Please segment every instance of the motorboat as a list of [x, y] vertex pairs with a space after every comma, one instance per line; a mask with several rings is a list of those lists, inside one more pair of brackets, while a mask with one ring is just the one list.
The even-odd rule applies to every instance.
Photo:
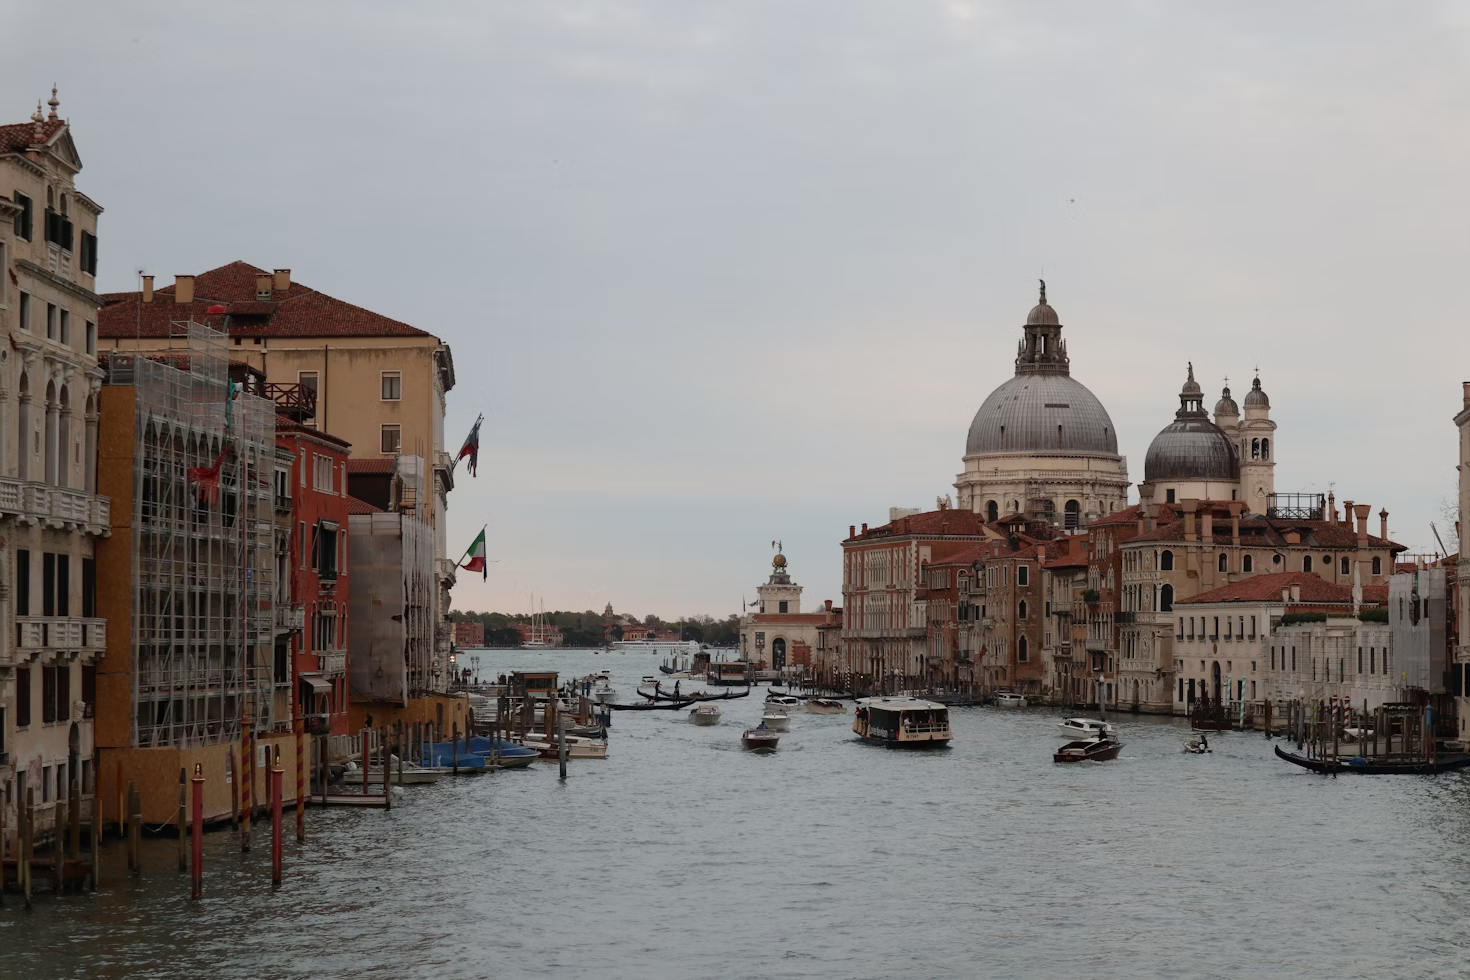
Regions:
[[774, 731], [787, 731], [789, 724], [789, 716], [787, 712], [779, 708], [773, 708], [768, 706], [763, 713], [761, 725]]
[[765, 700], [765, 708], [778, 708], [789, 711], [794, 710], [800, 710], [803, 706], [803, 702], [800, 698], [790, 695], [768, 694]]
[[[400, 772], [397, 757], [389, 762], [390, 782], [399, 785], [426, 785], [436, 783], [443, 773], [437, 768], [424, 767], [409, 763], [404, 763]], [[361, 785], [363, 780], [363, 772], [355, 761], [349, 761], [340, 781], [349, 785]], [[383, 781], [383, 769], [379, 766], [368, 770], [367, 781], [370, 785], [381, 785]]]
[[760, 752], [772, 752], [776, 750], [780, 735], [766, 726], [762, 725], [745, 730], [742, 736], [742, 747], [748, 750]]
[[592, 695], [595, 700], [600, 703], [607, 703], [616, 699], [616, 689], [612, 687], [609, 677], [601, 676], [597, 681], [593, 689]]
[[810, 698], [805, 703], [806, 709], [809, 713], [824, 714], [842, 714], [847, 712], [846, 704], [839, 700], [819, 698]]
[[997, 692], [994, 696], [996, 706], [1004, 708], [1024, 708], [1027, 704], [1026, 699], [1022, 696], [1013, 692]]
[[1067, 763], [1086, 761], [1108, 761], [1116, 758], [1121, 750], [1123, 744], [1115, 738], [1105, 735], [1100, 735], [1091, 738], [1072, 741], [1065, 744], [1054, 753], [1054, 762]]
[[721, 714], [719, 707], [713, 704], [699, 704], [689, 711], [688, 720], [693, 724], [706, 726], [718, 724]]
[[1101, 734], [1114, 735], [1115, 731], [1114, 727], [1105, 721], [1097, 719], [1081, 718], [1066, 718], [1060, 724], [1061, 729], [1067, 734], [1076, 738], [1089, 738]]
[[1202, 732], [1199, 738], [1189, 740], [1184, 743], [1184, 752], [1192, 754], [1203, 754], [1212, 752], [1205, 734]]
[[865, 741], [900, 747], [945, 747], [953, 738], [947, 707], [937, 703], [909, 697], [874, 697], [861, 699], [857, 703], [852, 731]]
[[[606, 742], [583, 737], [567, 735], [565, 739], [569, 759], [603, 759], [607, 758], [608, 746]], [[559, 744], [555, 738], [547, 739], [526, 737], [521, 742], [528, 749], [535, 749], [543, 759], [558, 759], [560, 755]]]
[[[497, 744], [491, 738], [484, 736], [472, 736], [467, 741], [468, 752], [484, 760], [488, 765], [492, 760], [502, 768], [526, 768], [539, 757], [539, 752], [515, 742], [502, 739]], [[462, 764], [465, 750], [461, 749], [460, 759]], [[438, 759], [444, 758], [439, 754]]]

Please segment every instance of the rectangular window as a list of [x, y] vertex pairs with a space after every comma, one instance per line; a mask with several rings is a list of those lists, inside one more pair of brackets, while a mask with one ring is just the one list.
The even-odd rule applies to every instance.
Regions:
[[313, 525], [311, 528], [311, 546], [310, 550], [311, 558], [311, 569], [316, 572], [320, 567], [320, 557], [319, 553], [320, 545], [320, 525]]
[[306, 569], [309, 554], [307, 526], [305, 522], [300, 522], [299, 527], [299, 546], [298, 550], [299, 560], [299, 564], [302, 569]]
[[65, 721], [69, 719], [71, 699], [70, 693], [71, 668], [69, 664], [57, 665], [54, 669], [56, 676], [55, 686], [56, 690], [56, 698], [55, 713], [58, 721]]
[[334, 493], [334, 478], [335, 468], [330, 457], [319, 454], [313, 454], [313, 486], [316, 490], [327, 493]]
[[70, 589], [70, 556], [66, 554], [58, 554], [56, 573], [57, 617], [70, 617], [69, 597]]
[[52, 553], [43, 553], [42, 611], [41, 615], [45, 617], [55, 616], [56, 555]]
[[783, 600], [778, 602], [778, 612], [784, 614], [788, 612], [788, 601]]
[[69, 311], [62, 309], [59, 314], [59, 340], [61, 344], [70, 346], [70, 326]]
[[57, 332], [57, 317], [58, 309], [55, 304], [48, 303], [46, 311], [46, 335], [48, 339], [55, 340]]
[[93, 234], [82, 230], [80, 238], [80, 264], [82, 272], [95, 277], [97, 265], [97, 237]]
[[86, 706], [84, 710], [87, 717], [95, 715], [96, 693], [96, 682], [97, 670], [96, 666], [82, 666], [81, 687], [81, 699]]
[[332, 522], [319, 521], [318, 549], [320, 566], [319, 571], [322, 577], [328, 579], [335, 579], [337, 575], [338, 539], [338, 525]]
[[381, 400], [401, 400], [401, 372], [395, 371], [383, 371], [381, 375]]
[[13, 195], [14, 202], [21, 206], [21, 210], [14, 219], [13, 230], [16, 237], [31, 242], [33, 235], [33, 201], [27, 196], [17, 191]]
[[97, 337], [96, 324], [91, 321], [86, 321], [85, 327], [86, 331], [85, 338], [85, 353], [95, 355], [97, 352]]
[[42, 667], [42, 723], [51, 723], [56, 721], [57, 674], [56, 667]]
[[31, 724], [31, 712], [32, 690], [31, 669], [28, 667], [16, 668], [16, 727], [24, 727]]
[[24, 292], [20, 292], [18, 299], [18, 307], [17, 322], [21, 329], [29, 332], [30, 328], [30, 295]]
[[400, 425], [381, 425], [381, 452], [385, 454], [397, 455], [400, 451]]
[[1166, 489], [1166, 503], [1175, 503], [1175, 489]]
[[30, 616], [30, 552], [24, 549], [16, 550], [16, 614], [20, 616]]

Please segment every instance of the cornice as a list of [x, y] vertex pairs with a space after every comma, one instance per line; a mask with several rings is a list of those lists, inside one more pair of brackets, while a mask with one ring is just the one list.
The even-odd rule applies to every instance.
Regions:
[[96, 216], [101, 215], [105, 209], [94, 201], [87, 195], [73, 187], [71, 193], [75, 202], [80, 204]]
[[21, 165], [26, 169], [30, 170], [35, 175], [44, 178], [47, 176], [46, 170], [41, 166], [24, 154], [19, 152], [13, 152], [6, 154], [0, 155], [0, 159], [9, 160], [13, 161]]
[[105, 304], [103, 298], [99, 295], [26, 259], [20, 259], [15, 262], [16, 267], [22, 269], [38, 278], [91, 303], [99, 308]]

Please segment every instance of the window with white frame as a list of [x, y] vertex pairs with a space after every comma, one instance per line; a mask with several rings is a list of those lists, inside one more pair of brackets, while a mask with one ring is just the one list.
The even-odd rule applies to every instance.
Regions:
[[401, 399], [401, 371], [382, 371], [381, 376], [381, 400], [391, 400], [395, 401]]
[[400, 451], [401, 437], [400, 426], [396, 424], [386, 424], [381, 426], [381, 453], [397, 455]]
[[320, 454], [313, 454], [313, 488], [318, 491], [329, 493], [334, 493], [334, 476], [335, 468], [331, 457]]

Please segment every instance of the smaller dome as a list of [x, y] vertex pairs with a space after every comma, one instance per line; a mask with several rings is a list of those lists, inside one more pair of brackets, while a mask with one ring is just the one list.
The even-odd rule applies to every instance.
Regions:
[[1221, 398], [1216, 404], [1214, 411], [1215, 416], [1239, 416], [1239, 409], [1236, 403], [1231, 396], [1231, 392], [1227, 384], [1223, 389]]
[[1060, 325], [1059, 317], [1054, 309], [1043, 300], [1031, 309], [1027, 317], [1026, 325]]
[[1244, 404], [1246, 408], [1257, 408], [1270, 409], [1270, 403], [1267, 394], [1262, 390], [1260, 380], [1258, 376], [1254, 379], [1252, 389], [1245, 395]]
[[1201, 387], [1195, 380], [1192, 367], [1192, 362], [1189, 362], [1187, 380], [1181, 389], [1181, 395], [1192, 395], [1202, 400], [1203, 391]]
[[777, 568], [783, 568], [787, 566], [787, 561], [783, 555], [778, 553], [773, 560], [773, 566]]

